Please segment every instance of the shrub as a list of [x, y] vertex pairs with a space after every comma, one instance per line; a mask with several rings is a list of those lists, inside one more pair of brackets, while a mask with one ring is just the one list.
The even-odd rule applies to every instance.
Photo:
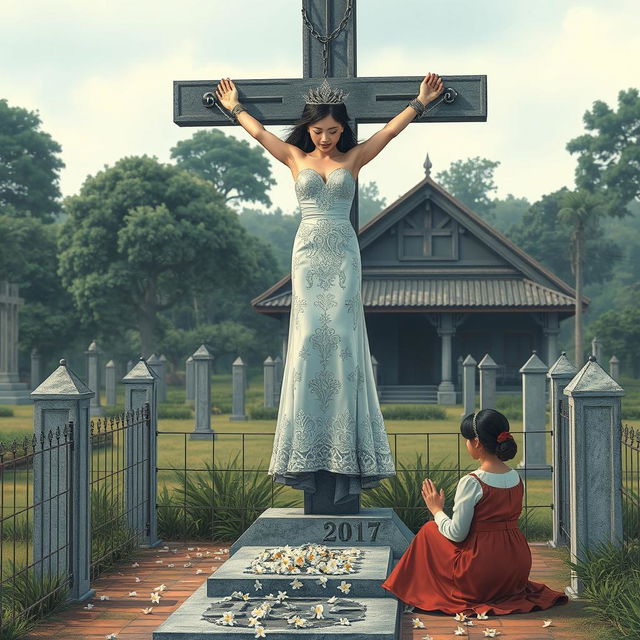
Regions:
[[539, 513], [540, 509], [529, 508], [527, 511], [524, 508], [519, 518], [519, 527], [523, 532], [529, 541], [544, 541], [549, 540], [552, 536], [552, 527], [551, 514], [547, 511], [541, 515]]
[[623, 530], [625, 539], [630, 540], [640, 540], [640, 494], [627, 487], [624, 490], [622, 504]]
[[0, 417], [13, 417], [14, 415], [14, 411], [12, 408], [8, 407], [0, 406]]
[[591, 602], [584, 608], [614, 627], [617, 631], [615, 638], [640, 638], [640, 603], [637, 595], [640, 591], [640, 543], [636, 540], [619, 547], [609, 543], [600, 545], [592, 550], [585, 552], [583, 559], [575, 562], [568, 561], [569, 566], [575, 571], [584, 584], [583, 597]]
[[522, 420], [523, 416], [522, 411], [522, 397], [519, 395], [502, 395], [496, 397], [496, 404], [495, 408], [506, 416], [508, 420]]
[[161, 505], [159, 511], [172, 511], [168, 507], [174, 506], [177, 513], [172, 516], [168, 514], [163, 515], [163, 526], [177, 525], [177, 531], [169, 529], [162, 529], [161, 537], [174, 538], [182, 532], [192, 533], [193, 537], [219, 541], [231, 541], [237, 539], [255, 520], [264, 510], [273, 504], [282, 507], [294, 506], [295, 500], [284, 500], [280, 495], [285, 488], [284, 485], [275, 485], [272, 480], [261, 468], [261, 462], [257, 462], [256, 469], [243, 471], [238, 465], [238, 454], [223, 467], [213, 468], [205, 462], [206, 471], [186, 475], [181, 470], [173, 469], [178, 486], [173, 490], [174, 494], [170, 496], [165, 486], [161, 494], [168, 502]]
[[433, 518], [424, 503], [421, 493], [422, 483], [426, 477], [432, 479], [438, 489], [443, 488], [445, 493], [445, 510], [450, 516], [459, 475], [457, 470], [449, 470], [445, 461], [433, 464], [428, 468], [424, 465], [422, 454], [416, 454], [416, 462], [410, 468], [400, 462], [397, 475], [382, 481], [379, 487], [363, 492], [363, 506], [372, 507], [391, 507], [415, 534], [423, 524]]
[[397, 405], [387, 404], [380, 407], [385, 420], [395, 419], [396, 420], [443, 420], [447, 418], [446, 411], [441, 407], [435, 405], [417, 404], [411, 404]]
[[640, 406], [625, 406], [623, 402], [621, 413], [622, 419], [626, 419], [631, 420], [631, 419], [636, 420], [640, 419]]
[[278, 407], [267, 407], [256, 405], [249, 408], [249, 415], [252, 420], [276, 420], [278, 415]]
[[212, 414], [220, 415], [221, 414], [232, 414], [232, 405], [229, 403], [225, 403], [217, 401], [212, 407]]

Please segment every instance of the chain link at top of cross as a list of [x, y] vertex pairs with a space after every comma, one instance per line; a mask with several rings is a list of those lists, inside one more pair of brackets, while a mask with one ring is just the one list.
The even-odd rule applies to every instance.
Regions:
[[303, 6], [301, 10], [304, 22], [306, 26], [312, 35], [321, 42], [328, 42], [335, 38], [346, 25], [352, 10], [352, 0], [348, 0], [347, 7], [344, 16], [339, 24], [331, 33], [324, 36], [319, 33], [313, 26], [308, 17], [306, 9]]

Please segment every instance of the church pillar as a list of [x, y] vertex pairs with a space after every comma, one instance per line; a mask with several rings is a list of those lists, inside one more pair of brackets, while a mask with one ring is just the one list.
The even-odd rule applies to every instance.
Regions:
[[438, 334], [441, 339], [441, 382], [438, 388], [437, 397], [438, 404], [447, 405], [454, 405], [456, 401], [455, 387], [452, 381], [452, 339], [455, 331], [452, 314], [446, 313], [441, 315], [438, 327]]

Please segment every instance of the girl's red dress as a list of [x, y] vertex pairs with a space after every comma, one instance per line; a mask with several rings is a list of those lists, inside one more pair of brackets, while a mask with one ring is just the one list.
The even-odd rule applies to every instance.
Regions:
[[527, 541], [518, 526], [518, 519], [522, 509], [523, 483], [510, 488], [496, 488], [485, 483], [472, 473], [482, 486], [483, 496], [475, 506], [473, 520], [467, 537], [461, 542], [452, 541], [441, 534], [435, 522], [430, 521], [419, 530], [407, 550], [382, 586], [404, 602], [425, 611], [437, 610], [450, 614], [475, 612], [497, 615], [526, 612], [568, 602], [567, 596], [542, 584], [530, 581], [531, 555]]

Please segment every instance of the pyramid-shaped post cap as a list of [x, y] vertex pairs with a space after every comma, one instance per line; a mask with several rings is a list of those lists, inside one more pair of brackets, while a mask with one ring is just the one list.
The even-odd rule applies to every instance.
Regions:
[[147, 364], [152, 365], [158, 364], [160, 361], [156, 355], [155, 353], [152, 353], [150, 357], [147, 360]]
[[468, 354], [467, 356], [462, 363], [463, 366], [474, 366], [474, 368], [477, 364], [476, 360], [473, 358], [471, 354]]
[[114, 368], [116, 366], [114, 361], [112, 360], [110, 360], [110, 361], [106, 363], [105, 367], [112, 368]]
[[488, 353], [482, 358], [482, 359], [478, 365], [478, 369], [497, 369], [498, 366]]
[[159, 377], [142, 357], [140, 359], [122, 379], [121, 381], [124, 383], [149, 382]]
[[35, 347], [33, 347], [31, 353], [31, 357], [34, 357], [39, 356], [39, 353], [37, 348]]
[[165, 362], [168, 360], [164, 354], [161, 354], [159, 358], [159, 361], [164, 363]]
[[614, 355], [613, 354], [609, 361], [610, 364], [618, 364], [619, 362], [618, 358]]
[[263, 364], [266, 365], [272, 365], [274, 362], [270, 355], [265, 360]]
[[590, 356], [588, 361], [569, 383], [565, 388], [564, 393], [569, 396], [624, 396], [624, 389], [598, 364], [594, 356]]
[[213, 356], [209, 352], [203, 343], [193, 354], [193, 360], [212, 360]]
[[531, 356], [524, 365], [520, 368], [519, 372], [525, 374], [546, 374], [548, 370], [547, 365], [540, 359], [535, 351], [533, 351]]
[[95, 340], [90, 343], [90, 344], [85, 352], [86, 354], [91, 353], [98, 352], [98, 347], [96, 342]]
[[573, 378], [577, 372], [577, 370], [573, 364], [569, 360], [566, 355], [566, 352], [563, 351], [560, 356], [552, 366], [548, 372], [547, 377], [552, 378]]
[[67, 366], [66, 359], [61, 359], [59, 367], [53, 371], [51, 375], [29, 394], [34, 400], [41, 399], [70, 398], [90, 398], [95, 396], [95, 393], [72, 371]]
[[188, 363], [193, 361], [193, 356], [191, 355], [189, 355], [187, 359], [186, 357], [185, 363], [186, 362]]
[[233, 365], [244, 365], [244, 363], [240, 356], [238, 356], [234, 361], [232, 364]]

